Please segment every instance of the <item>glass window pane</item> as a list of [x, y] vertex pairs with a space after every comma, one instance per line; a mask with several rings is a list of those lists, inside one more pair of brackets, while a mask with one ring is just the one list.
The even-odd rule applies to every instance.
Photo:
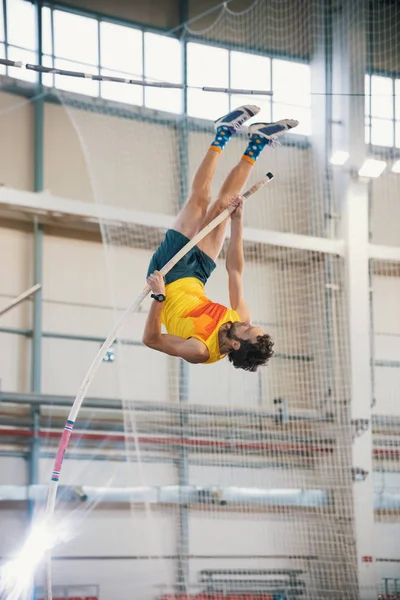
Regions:
[[145, 105], [150, 108], [174, 113], [181, 113], [183, 104], [182, 100], [183, 90], [178, 89], [145, 88]]
[[53, 12], [54, 32], [54, 54], [58, 57], [75, 61], [94, 65], [98, 65], [98, 24], [97, 20], [61, 11], [56, 10]]
[[371, 115], [374, 117], [380, 117], [389, 119], [393, 118], [393, 81], [391, 78], [378, 76], [371, 76]]
[[[10, 46], [8, 48], [8, 59], [16, 61], [21, 61], [24, 63], [36, 64], [36, 52], [21, 49]], [[32, 82], [37, 82], [37, 75], [36, 71], [28, 70], [25, 68], [16, 68], [8, 67], [8, 75], [11, 77], [22, 80]]]
[[371, 119], [367, 118], [365, 120], [365, 143], [368, 144], [370, 143], [371, 130], [370, 127], [370, 120]]
[[272, 86], [274, 94], [273, 99], [278, 103], [292, 102], [295, 97], [297, 106], [311, 106], [311, 74], [309, 65], [283, 60], [273, 59]]
[[[63, 75], [55, 75], [55, 87], [62, 90], [69, 91], [92, 96], [98, 96], [99, 92], [99, 82], [90, 80], [72, 77], [68, 77]], [[55, 67], [61, 69], [95, 74], [99, 73], [97, 67], [89, 65], [72, 62], [56, 58], [55, 61]]]
[[4, 3], [0, 2], [0, 41], [4, 41], [5, 40], [4, 33], [4, 19], [3, 8], [3, 4]]
[[179, 40], [165, 36], [149, 33], [144, 33], [144, 46], [145, 78], [157, 81], [164, 81], [172, 83], [182, 83], [182, 48]]
[[370, 92], [370, 76], [366, 74], [365, 79], [365, 113], [366, 115], [370, 115], [370, 99], [371, 101]]
[[396, 121], [396, 139], [395, 141], [396, 147], [400, 148], [400, 120], [398, 121]]
[[[7, 29], [8, 43], [15, 45], [20, 46], [29, 50], [36, 50], [37, 46], [36, 39], [36, 30], [35, 5], [24, 0], [7, 0]], [[17, 60], [15, 57], [13, 60]]]
[[236, 94], [231, 95], [230, 109], [232, 110], [235, 108], [245, 104], [255, 105], [260, 108], [260, 112], [254, 117], [247, 122], [247, 125], [253, 122], [271, 122], [272, 119], [271, 114], [271, 98], [267, 96], [261, 96], [253, 95], [249, 96]]
[[265, 57], [241, 52], [231, 51], [230, 66], [231, 70], [230, 87], [241, 89], [270, 91], [271, 87], [270, 74], [270, 59]]
[[229, 84], [229, 55], [228, 50], [196, 43], [188, 43], [187, 50], [188, 85], [200, 87], [205, 86], [227, 88]]
[[[136, 85], [107, 82], [101, 82], [101, 95], [104, 99], [136, 105], [143, 105], [143, 87]], [[111, 76], [126, 78], [130, 78], [130, 75], [125, 73], [117, 72], [113, 70], [102, 69], [100, 74]]]
[[[5, 45], [1, 43], [0, 44], [0, 58], [5, 58]], [[0, 75], [5, 75], [6, 73], [6, 67], [1, 65], [0, 66]]]
[[290, 133], [302, 135], [312, 135], [311, 118], [311, 108], [307, 107], [301, 107], [288, 104], [278, 103], [273, 102], [272, 111], [273, 109], [273, 121], [281, 120], [285, 118], [292, 118], [299, 121], [299, 125], [290, 131]]
[[215, 120], [229, 111], [229, 98], [227, 94], [216, 92], [203, 92], [202, 90], [192, 89], [188, 89], [188, 115], [191, 116], [206, 119]]
[[371, 120], [371, 143], [375, 145], [389, 146], [393, 146], [394, 142], [394, 125], [393, 121], [389, 120], [373, 118]]
[[51, 13], [51, 9], [47, 7], [43, 7], [42, 10], [42, 52], [49, 55], [53, 54], [52, 39], [52, 32]]
[[142, 31], [105, 22], [100, 22], [100, 41], [101, 45], [100, 56], [100, 62], [103, 67], [121, 72], [140, 78], [143, 73], [143, 64]]
[[[52, 74], [42, 74], [42, 84], [47, 87], [53, 88], [54, 86], [54, 75]], [[43, 55], [42, 59], [43, 63], [44, 66], [49, 67], [53, 67], [53, 57], [49, 56]]]
[[396, 79], [395, 82], [395, 118], [400, 121], [400, 79]]

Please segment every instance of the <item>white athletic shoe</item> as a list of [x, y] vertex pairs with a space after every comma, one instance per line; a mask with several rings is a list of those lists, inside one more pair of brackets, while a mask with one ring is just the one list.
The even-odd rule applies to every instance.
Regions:
[[232, 130], [236, 131], [248, 120], [260, 112], [260, 108], [254, 105], [245, 105], [235, 109], [229, 113], [221, 117], [215, 121], [215, 130], [219, 127], [226, 127]]
[[275, 138], [289, 130], [297, 126], [300, 123], [296, 120], [288, 119], [284, 119], [273, 123], [255, 123], [249, 126], [249, 136], [251, 137], [254, 135], [259, 136], [270, 139], [275, 140]]

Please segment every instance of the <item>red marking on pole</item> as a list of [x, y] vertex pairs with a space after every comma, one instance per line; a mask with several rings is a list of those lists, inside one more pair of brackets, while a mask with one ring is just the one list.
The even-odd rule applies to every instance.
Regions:
[[362, 558], [362, 562], [367, 563], [372, 563], [373, 561], [373, 557], [371, 556], [363, 556]]

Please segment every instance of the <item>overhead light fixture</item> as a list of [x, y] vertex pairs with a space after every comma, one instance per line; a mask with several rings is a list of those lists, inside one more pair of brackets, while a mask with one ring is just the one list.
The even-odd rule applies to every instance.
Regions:
[[349, 157], [349, 153], [345, 151], [339, 150], [334, 152], [330, 160], [331, 164], [339, 166], [343, 165], [347, 161]]
[[386, 167], [386, 161], [377, 160], [373, 159], [366, 159], [359, 171], [358, 174], [363, 177], [376, 178], [380, 176]]
[[400, 173], [400, 160], [396, 160], [392, 167], [392, 171], [396, 173]]

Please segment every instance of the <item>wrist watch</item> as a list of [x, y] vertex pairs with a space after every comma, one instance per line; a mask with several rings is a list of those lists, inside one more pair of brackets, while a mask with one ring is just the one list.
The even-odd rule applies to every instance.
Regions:
[[166, 296], [164, 294], [160, 293], [161, 294], [151, 294], [151, 298], [159, 302], [164, 302], [166, 300]]

